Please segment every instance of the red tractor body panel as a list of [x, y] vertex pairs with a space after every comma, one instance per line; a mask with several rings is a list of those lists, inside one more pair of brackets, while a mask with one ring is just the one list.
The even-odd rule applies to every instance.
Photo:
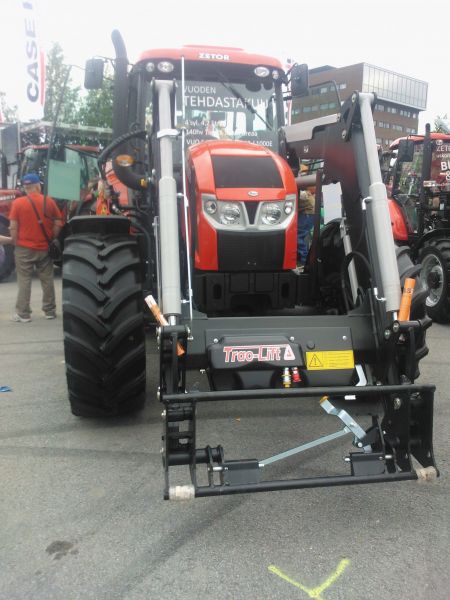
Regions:
[[393, 236], [395, 241], [408, 241], [408, 232], [406, 224], [406, 220], [401, 208], [395, 200], [388, 198], [388, 204], [392, 228]]
[[[219, 271], [228, 270], [227, 265], [231, 262], [224, 257], [231, 254], [240, 255], [245, 264], [237, 262], [236, 268], [250, 268], [262, 271], [277, 271], [295, 269], [297, 259], [296, 183], [291, 169], [283, 159], [269, 150], [247, 142], [231, 141], [210, 141], [192, 146], [188, 153], [188, 184], [191, 205], [195, 203], [195, 232], [195, 269], [209, 271]], [[280, 222], [275, 230], [269, 225], [264, 223], [262, 212], [267, 205], [281, 212]], [[238, 208], [240, 215], [235, 224], [226, 224], [218, 218], [225, 206]], [[230, 186], [227, 185], [227, 161], [231, 161], [229, 167], [242, 163], [242, 178], [234, 184], [230, 169]], [[213, 202], [217, 209], [215, 215], [209, 215], [205, 210], [205, 201]], [[273, 235], [274, 260], [269, 259], [270, 245], [267, 241], [270, 228]], [[286, 198], [293, 205], [290, 214], [284, 213]], [[267, 179], [262, 172], [272, 170], [273, 179]], [[266, 246], [261, 258], [256, 250], [263, 250]], [[241, 185], [245, 179], [248, 185]]]
[[4, 217], [4, 218], [9, 220], [9, 215], [11, 207], [12, 201], [17, 197], [21, 195], [19, 190], [13, 189], [0, 189], [0, 216]]

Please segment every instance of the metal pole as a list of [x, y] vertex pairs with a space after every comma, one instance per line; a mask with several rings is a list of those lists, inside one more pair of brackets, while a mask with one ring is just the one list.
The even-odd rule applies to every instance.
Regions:
[[192, 322], [193, 318], [192, 295], [191, 255], [190, 250], [189, 225], [188, 221], [189, 205], [186, 188], [186, 176], [185, 153], [185, 142], [186, 138], [185, 119], [185, 61], [183, 55], [181, 59], [182, 76], [181, 80], [182, 90], [182, 145], [182, 176], [183, 198], [185, 229], [186, 259], [186, 263], [188, 282], [188, 297], [190, 321]]
[[157, 135], [160, 146], [161, 177], [159, 181], [159, 208], [161, 279], [162, 283], [161, 287], [162, 293], [161, 301], [162, 311], [168, 318], [169, 323], [173, 324], [181, 313], [180, 264], [177, 195], [176, 184], [173, 174], [172, 140], [179, 133], [172, 128], [171, 101], [170, 96], [174, 85], [172, 81], [159, 80], [155, 82], [158, 97], [159, 119], [160, 130]]

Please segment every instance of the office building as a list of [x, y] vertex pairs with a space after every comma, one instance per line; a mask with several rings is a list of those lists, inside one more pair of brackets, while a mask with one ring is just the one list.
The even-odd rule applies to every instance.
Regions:
[[405, 135], [417, 133], [419, 112], [426, 109], [428, 84], [423, 81], [366, 63], [360, 63], [338, 68], [327, 65], [309, 70], [310, 86], [317, 86], [314, 94], [306, 101], [293, 101], [291, 110], [292, 122], [298, 122], [308, 120], [314, 117], [336, 112], [336, 99], [333, 90], [328, 82], [335, 81], [342, 102], [354, 91], [373, 92], [378, 96], [373, 112], [377, 142], [385, 149], [394, 140]]

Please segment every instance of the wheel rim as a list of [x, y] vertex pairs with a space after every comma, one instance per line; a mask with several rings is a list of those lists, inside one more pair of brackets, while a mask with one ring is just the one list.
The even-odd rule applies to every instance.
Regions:
[[436, 255], [432, 254], [427, 254], [421, 261], [422, 266], [421, 277], [429, 289], [429, 294], [426, 300], [426, 305], [429, 307], [435, 307], [441, 299], [444, 288], [444, 271], [442, 263]]

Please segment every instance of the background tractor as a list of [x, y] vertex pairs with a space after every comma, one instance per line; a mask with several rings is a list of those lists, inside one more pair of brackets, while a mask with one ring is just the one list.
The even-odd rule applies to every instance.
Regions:
[[[0, 129], [0, 234], [7, 235], [9, 230], [9, 215], [12, 201], [22, 194], [20, 182], [23, 176], [31, 171], [38, 174], [49, 195], [55, 199], [63, 215], [64, 222], [68, 221], [72, 216], [88, 210], [92, 202], [89, 196], [91, 186], [99, 177], [97, 159], [100, 149], [98, 141], [105, 143], [110, 140], [110, 131], [100, 128], [60, 124], [57, 128], [55, 137], [50, 144], [49, 139], [52, 126], [50, 122], [38, 122], [28, 125], [14, 123]], [[5, 246], [5, 260], [0, 267], [0, 281], [5, 279], [14, 271], [14, 255], [12, 246]], [[51, 166], [47, 181], [47, 166], [50, 160]], [[61, 241], [64, 235], [62, 230]]]
[[[414, 384], [420, 359], [426, 354], [425, 331], [431, 322], [424, 313], [426, 290], [418, 279], [409, 317], [398, 318], [403, 281], [417, 271], [406, 248], [394, 248], [385, 187], [382, 181], [372, 118], [373, 95], [354, 93], [343, 105], [339, 114], [293, 125], [285, 125], [285, 101], [309, 96], [307, 65], [293, 66], [289, 81], [278, 60], [232, 48], [191, 46], [145, 51], [130, 69], [122, 37], [114, 31], [115, 61], [113, 140], [98, 159], [103, 176], [108, 162], [125, 189], [109, 215], [72, 217], [65, 245], [63, 271], [63, 324], [68, 387], [72, 413], [83, 416], [111, 416], [140, 409], [145, 401], [146, 356], [142, 306], [144, 296], [158, 319], [157, 338], [160, 382], [156, 395], [164, 405], [162, 458], [166, 474], [165, 498], [183, 498], [282, 489], [414, 479], [436, 476], [432, 447], [433, 386]], [[197, 447], [197, 403], [204, 402], [293, 399], [293, 413], [301, 417], [305, 397], [321, 398], [316, 409], [340, 420], [344, 428], [265, 459], [226, 459], [222, 445]], [[342, 190], [342, 218], [320, 229], [320, 202], [307, 266], [302, 273], [296, 267], [296, 225], [299, 164], [307, 157], [324, 163], [314, 176], [315, 193], [321, 198], [322, 186], [339, 182]], [[284, 480], [270, 479], [271, 464], [350, 433], [355, 447], [343, 464], [345, 473]], [[93, 59], [87, 63], [85, 86], [94, 89], [102, 84], [103, 59]], [[199, 370], [207, 374], [208, 391], [190, 387], [189, 376]], [[182, 485], [171, 484], [174, 467], [184, 467]]]
[[390, 195], [389, 205], [393, 227], [394, 238], [399, 245], [407, 244], [411, 249], [412, 260], [422, 263], [421, 277], [429, 289], [426, 305], [429, 316], [438, 323], [450, 323], [450, 135], [441, 133], [430, 133], [430, 126], [427, 124], [425, 136], [416, 135], [396, 140], [391, 146], [389, 152], [384, 153], [382, 160], [384, 176]]

